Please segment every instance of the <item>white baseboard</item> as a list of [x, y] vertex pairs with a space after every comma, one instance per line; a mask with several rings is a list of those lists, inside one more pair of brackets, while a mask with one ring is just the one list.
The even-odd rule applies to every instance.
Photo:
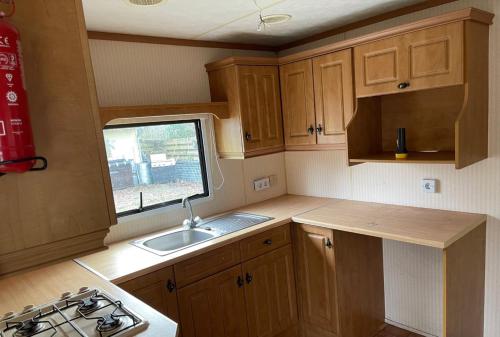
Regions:
[[397, 322], [391, 321], [391, 320], [386, 318], [385, 321], [386, 323], [408, 331], [416, 333], [426, 337], [442, 337], [440, 336], [435, 336], [437, 335], [427, 333], [402, 324]]

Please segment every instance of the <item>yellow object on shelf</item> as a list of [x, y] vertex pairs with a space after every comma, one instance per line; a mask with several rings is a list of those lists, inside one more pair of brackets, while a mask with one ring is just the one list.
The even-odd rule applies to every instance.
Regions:
[[395, 153], [396, 160], [397, 159], [406, 159], [408, 155], [408, 153]]

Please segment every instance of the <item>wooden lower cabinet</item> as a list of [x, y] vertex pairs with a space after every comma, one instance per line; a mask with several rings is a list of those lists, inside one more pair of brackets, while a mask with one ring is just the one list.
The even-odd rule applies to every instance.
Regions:
[[245, 280], [245, 294], [249, 333], [249, 337], [274, 337], [286, 332], [290, 332], [296, 327], [298, 320], [297, 310], [295, 281], [293, 263], [293, 255], [291, 245], [287, 245], [283, 247], [244, 263], [242, 267]]
[[294, 224], [295, 263], [299, 311], [299, 320], [301, 324], [301, 337], [367, 337], [375, 335], [379, 329], [383, 327], [385, 314], [383, 272], [382, 240], [378, 238], [343, 232], [302, 224]]
[[179, 322], [176, 288], [173, 267], [169, 267], [157, 271], [117, 285], [118, 286], [144, 302], [168, 317], [177, 322]]
[[[118, 285], [180, 324], [182, 337], [369, 337], [375, 335], [384, 324], [384, 295], [382, 249], [382, 239], [302, 224], [288, 224], [261, 233], [169, 267]], [[221, 271], [219, 261], [231, 261], [230, 265]], [[174, 270], [180, 287], [176, 289]], [[250, 253], [257, 251], [261, 254], [257, 256]], [[240, 255], [246, 258], [241, 262]]]
[[179, 308], [181, 320], [181, 328], [183, 337], [244, 337], [248, 336], [248, 330], [245, 305], [245, 299], [244, 284], [240, 265], [238, 265], [180, 289], [178, 293]]
[[321, 337], [338, 336], [339, 330], [337, 293], [336, 282], [335, 259], [333, 244], [333, 231], [328, 229], [305, 225], [295, 224], [295, 243], [297, 286], [302, 335], [309, 337]]

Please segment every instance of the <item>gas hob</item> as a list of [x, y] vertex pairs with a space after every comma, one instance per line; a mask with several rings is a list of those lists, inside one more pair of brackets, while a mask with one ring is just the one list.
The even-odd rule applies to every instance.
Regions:
[[79, 293], [75, 295], [66, 292], [60, 300], [37, 307], [27, 306], [21, 314], [7, 313], [0, 320], [0, 337], [71, 337], [75, 336], [86, 337], [109, 337], [114, 336], [118, 337], [133, 336], [147, 328], [148, 322], [128, 308], [123, 305], [121, 301], [113, 299], [110, 295], [97, 289], [81, 288]]

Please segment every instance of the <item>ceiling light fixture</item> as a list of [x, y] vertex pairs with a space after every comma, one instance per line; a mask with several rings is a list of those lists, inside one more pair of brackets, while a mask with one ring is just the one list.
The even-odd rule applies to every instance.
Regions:
[[153, 6], [161, 4], [161, 3], [167, 1], [165, 0], [125, 0], [128, 2], [133, 5], [142, 6]]
[[264, 15], [262, 14], [263, 10], [263, 8], [258, 5], [257, 0], [253, 0], [253, 1], [255, 5], [259, 10], [259, 23], [257, 29], [259, 32], [266, 29], [267, 28], [272, 25], [284, 23], [288, 21], [292, 18], [292, 16], [288, 14], [276, 14]]

